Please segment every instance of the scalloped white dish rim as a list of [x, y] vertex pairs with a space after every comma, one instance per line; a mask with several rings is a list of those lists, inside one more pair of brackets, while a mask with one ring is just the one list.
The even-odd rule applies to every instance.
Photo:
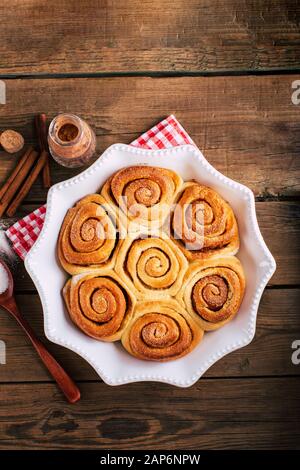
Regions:
[[[44, 225], [38, 239], [25, 259], [25, 266], [37, 289], [41, 300], [44, 316], [44, 328], [46, 336], [50, 341], [65, 347], [80, 355], [93, 367], [104, 382], [110, 385], [118, 385], [141, 381], [158, 381], [182, 387], [191, 386], [205, 373], [210, 366], [229, 353], [250, 343], [255, 335], [258, 306], [265, 287], [275, 271], [276, 263], [264, 241], [257, 222], [254, 195], [249, 188], [226, 177], [210, 165], [198, 148], [191, 145], [185, 145], [159, 150], [147, 150], [124, 144], [113, 144], [86, 170], [74, 177], [51, 187], [47, 199], [47, 210]], [[116, 171], [116, 157], [129, 163], [119, 167], [141, 164], [164, 167], [172, 169], [190, 167], [186, 170], [191, 179], [197, 172], [196, 179], [203, 183], [214, 187], [232, 206], [237, 217], [240, 230], [241, 248], [237, 256], [241, 258], [245, 269], [247, 282], [246, 292], [251, 283], [251, 291], [244, 298], [241, 308], [243, 312], [239, 318], [240, 313], [229, 323], [222, 328], [213, 332], [206, 333], [204, 340], [188, 355], [174, 361], [161, 363], [144, 361], [134, 358], [114, 343], [103, 343], [87, 337], [71, 323], [66, 313], [60, 291], [55, 299], [57, 303], [55, 311], [51, 304], [54, 298], [49, 292], [55, 282], [64, 287], [58, 278], [67, 277], [60, 267], [56, 258], [56, 243], [62, 220], [66, 210], [59, 207], [60, 215], [56, 215], [55, 199], [59, 193], [66, 195], [61, 200], [61, 205], [65, 204], [67, 209], [83, 196], [92, 192], [84, 189], [86, 180], [99, 178], [99, 189], [109, 175]], [[47, 259], [53, 273], [53, 282], [49, 283], [47, 278], [41, 276], [41, 269], [47, 271]], [[111, 373], [112, 369], [108, 370], [105, 361], [111, 361], [115, 367], [121, 368], [122, 372]], [[63, 320], [66, 331], [57, 333], [55, 322], [55, 314], [57, 323]], [[84, 338], [96, 343], [91, 354]], [[223, 330], [228, 339], [228, 344], [218, 332]], [[41, 255], [46, 260], [46, 266], [41, 267]], [[95, 174], [102, 166], [101, 176]], [[132, 372], [124, 374], [126, 367]], [[73, 187], [77, 187], [76, 196], [73, 192]], [[103, 357], [100, 352], [110, 352]], [[51, 246], [50, 250], [44, 250], [45, 246]], [[77, 197], [79, 190], [84, 191]], [[60, 217], [59, 221], [55, 221], [55, 217]], [[116, 365], [116, 361], [123, 362]]]

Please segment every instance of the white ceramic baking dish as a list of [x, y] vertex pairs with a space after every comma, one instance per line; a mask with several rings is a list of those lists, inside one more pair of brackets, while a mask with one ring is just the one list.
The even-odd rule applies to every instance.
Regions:
[[[87, 360], [107, 384], [115, 385], [139, 381], [159, 381], [183, 387], [189, 386], [196, 382], [211, 365], [230, 352], [245, 346], [251, 342], [255, 334], [257, 311], [262, 292], [275, 270], [276, 264], [261, 235], [256, 218], [254, 195], [250, 189], [226, 177], [213, 168], [198, 149], [191, 145], [186, 145], [164, 150], [145, 150], [122, 144], [115, 144], [108, 148], [92, 166], [77, 176], [52, 187], [48, 193], [46, 218], [41, 234], [25, 260], [26, 269], [32, 278], [40, 295], [44, 313], [44, 323], [45, 333], [49, 340], [72, 350]], [[125, 351], [120, 343], [106, 343], [95, 340], [82, 333], [70, 320], [65, 308], [61, 292], [68, 275], [61, 269], [56, 256], [56, 247], [59, 231], [66, 212], [82, 197], [93, 192], [97, 192], [109, 176], [122, 167], [139, 164], [148, 164], [172, 169], [179, 173], [184, 180], [194, 179], [217, 190], [232, 206], [238, 221], [241, 245], [238, 255], [244, 267], [247, 283], [245, 296], [238, 315], [221, 329], [205, 334], [204, 339], [192, 353], [178, 360], [162, 363], [142, 361], [131, 356]]]

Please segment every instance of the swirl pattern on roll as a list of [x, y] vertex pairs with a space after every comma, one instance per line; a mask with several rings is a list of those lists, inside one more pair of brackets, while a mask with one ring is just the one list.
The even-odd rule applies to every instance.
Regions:
[[109, 265], [115, 250], [117, 242], [117, 237], [116, 224], [114, 216], [103, 197], [97, 194], [93, 194], [84, 198], [77, 203], [74, 208], [69, 210], [64, 220], [60, 233], [58, 245], [58, 257], [64, 269], [71, 274], [76, 274], [101, 267]]
[[238, 226], [232, 210], [228, 203], [215, 191], [211, 188], [192, 182], [184, 184], [184, 189], [180, 195], [172, 216], [172, 233], [175, 241], [182, 250], [188, 259], [205, 259], [210, 257], [226, 255], [234, 255], [238, 251], [239, 243]]
[[240, 307], [244, 295], [245, 285], [245, 278], [242, 266], [237, 258], [229, 256], [222, 258], [203, 261], [196, 261], [191, 264], [184, 278], [183, 286], [178, 295], [178, 299], [204, 330], [213, 330], [219, 328], [229, 321], [234, 318]]
[[137, 297], [149, 298], [154, 295], [158, 297], [169, 295], [176, 295], [181, 285], [184, 274], [188, 266], [188, 262], [178, 247], [163, 233], [154, 234], [153, 231], [148, 237], [139, 235], [135, 238], [128, 238], [121, 243], [116, 262], [115, 268], [117, 272], [128, 286], [135, 291]]
[[104, 270], [99, 274], [77, 275], [67, 282], [63, 292], [66, 304], [72, 321], [86, 334], [96, 339], [106, 341], [114, 341], [119, 340], [132, 314], [134, 305], [134, 299], [126, 289], [121, 280], [110, 270]]
[[156, 228], [162, 225], [169, 212], [172, 203], [182, 185], [182, 178], [174, 172], [170, 170], [162, 168], [146, 166], [134, 166], [121, 169], [116, 173], [104, 184], [101, 194], [111, 203], [120, 208], [123, 214], [123, 222], [127, 218], [132, 227], [136, 224]]
[[184, 356], [193, 350], [196, 345], [200, 342], [203, 336], [203, 332], [195, 322], [179, 304], [174, 300], [170, 299], [169, 301], [153, 302], [149, 301], [138, 304], [132, 319], [122, 338], [122, 344], [129, 353], [140, 359], [154, 361], [167, 361], [177, 359]]

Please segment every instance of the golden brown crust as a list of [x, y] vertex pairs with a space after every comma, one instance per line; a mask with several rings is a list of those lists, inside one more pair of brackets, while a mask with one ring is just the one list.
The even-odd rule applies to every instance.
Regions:
[[122, 343], [125, 349], [132, 355], [140, 359], [163, 362], [177, 359], [184, 356], [193, 350], [199, 343], [202, 340], [203, 332], [196, 323], [180, 305], [173, 299], [156, 302], [154, 301], [149, 301], [137, 304], [133, 317], [122, 337]]
[[104, 269], [97, 272], [75, 276], [67, 282], [64, 288], [63, 293], [70, 317], [75, 324], [86, 334], [96, 339], [110, 342], [119, 340], [123, 332], [131, 317], [135, 303], [135, 299], [123, 283], [114, 272], [108, 269]]
[[182, 304], [204, 330], [214, 330], [219, 328], [234, 318], [240, 307], [244, 295], [245, 287], [245, 278], [243, 269], [239, 260], [232, 256], [215, 259], [210, 259], [203, 261], [196, 261], [191, 264], [184, 277], [183, 285], [177, 296], [178, 301]]
[[147, 166], [133, 166], [121, 169], [110, 178], [104, 185], [101, 192], [103, 196], [109, 203], [114, 205], [115, 209], [121, 211], [120, 216], [122, 222], [130, 225], [130, 230], [136, 231], [140, 225], [150, 228], [157, 228], [162, 225], [169, 212], [170, 207], [182, 185], [182, 178], [174, 172], [170, 170], [162, 168]]
[[204, 259], [226, 255], [233, 255], [237, 253], [239, 246], [239, 236], [237, 223], [233, 211], [227, 202], [213, 189], [194, 182], [188, 182], [183, 185], [183, 190], [178, 197], [176, 205], [171, 218], [171, 230], [172, 238], [189, 260]]
[[60, 233], [58, 243], [58, 257], [63, 268], [70, 274], [76, 274], [103, 267], [112, 267], [114, 255], [118, 241], [117, 227], [115, 217], [104, 198], [97, 194], [92, 194], [82, 199], [72, 208], [67, 212]]
[[116, 261], [115, 269], [129, 288], [134, 291], [137, 298], [141, 300], [156, 297], [158, 298], [171, 296], [175, 296], [181, 286], [183, 277], [185, 272], [188, 267], [188, 263], [185, 257], [177, 246], [169, 239], [165, 233], [152, 231], [147, 234], [144, 233], [133, 236], [128, 236], [125, 240], [121, 242]]
[[[192, 181], [185, 183], [174, 171], [148, 166], [135, 166], [122, 169], [109, 178], [102, 188], [101, 195], [93, 194], [84, 198], [68, 211], [60, 231], [58, 246], [58, 257], [64, 269], [74, 276], [67, 282], [63, 292], [70, 318], [87, 335], [102, 341], [116, 341], [121, 339], [126, 350], [137, 358], [151, 361], [168, 361], [182, 357], [191, 352], [201, 340], [205, 331], [217, 329], [233, 319], [240, 307], [245, 289], [245, 279], [243, 269], [238, 259], [233, 256], [239, 248], [238, 226], [231, 207], [215, 190]], [[171, 234], [168, 226], [171, 221]]]

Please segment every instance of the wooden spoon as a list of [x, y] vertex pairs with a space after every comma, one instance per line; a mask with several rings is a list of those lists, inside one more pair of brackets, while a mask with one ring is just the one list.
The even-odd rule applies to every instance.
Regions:
[[47, 369], [57, 383], [59, 387], [70, 403], [76, 403], [80, 398], [80, 392], [78, 388], [70, 377], [48, 351], [41, 341], [36, 336], [29, 324], [21, 314], [18, 308], [13, 294], [14, 286], [13, 278], [10, 270], [4, 261], [0, 259], [0, 262], [7, 273], [8, 277], [8, 287], [0, 296], [0, 305], [10, 313], [16, 320], [28, 336], [41, 359]]

